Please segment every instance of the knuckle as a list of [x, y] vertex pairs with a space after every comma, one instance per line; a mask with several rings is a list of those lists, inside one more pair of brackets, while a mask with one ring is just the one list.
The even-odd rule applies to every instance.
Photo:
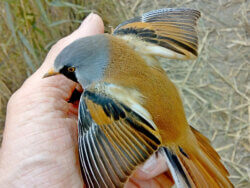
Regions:
[[11, 96], [8, 101], [7, 105], [7, 109], [15, 105], [16, 101], [18, 101], [18, 98], [21, 98], [19, 97], [20, 95], [20, 89], [19, 89], [15, 91]]

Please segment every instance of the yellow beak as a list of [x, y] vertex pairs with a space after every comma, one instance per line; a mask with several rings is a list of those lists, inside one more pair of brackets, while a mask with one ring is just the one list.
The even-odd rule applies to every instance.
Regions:
[[59, 72], [55, 72], [53, 68], [52, 68], [42, 77], [45, 78], [56, 75], [61, 74]]

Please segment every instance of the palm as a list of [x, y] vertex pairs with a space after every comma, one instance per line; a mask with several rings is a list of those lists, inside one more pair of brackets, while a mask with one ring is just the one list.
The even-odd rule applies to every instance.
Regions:
[[[76, 156], [77, 146], [77, 107], [67, 103], [66, 99], [70, 93], [64, 91], [68, 91], [76, 85], [65, 78], [59, 76], [46, 80], [42, 80], [39, 85], [35, 85], [29, 80], [22, 86], [26, 88], [27, 93], [16, 93], [9, 105], [10, 111], [8, 111], [8, 117], [16, 116], [14, 119], [7, 118], [6, 123], [8, 130], [6, 137], [14, 137], [10, 142], [3, 140], [2, 151], [6, 148], [7, 152], [2, 153], [2, 158], [5, 165], [15, 164], [15, 160], [22, 163], [24, 168], [21, 169], [21, 178], [30, 178], [36, 183], [40, 182], [44, 185], [61, 185], [69, 187], [73, 185], [81, 185], [82, 183]], [[28, 175], [34, 173], [38, 175], [30, 177]], [[56, 87], [55, 83], [60, 85], [60, 87]], [[15, 99], [21, 102], [16, 103]], [[18, 100], [22, 97], [22, 101]], [[15, 103], [15, 107], [11, 106]], [[15, 120], [15, 124], [11, 122]], [[45, 178], [47, 181], [43, 182]], [[7, 168], [11, 170], [13, 168]]]

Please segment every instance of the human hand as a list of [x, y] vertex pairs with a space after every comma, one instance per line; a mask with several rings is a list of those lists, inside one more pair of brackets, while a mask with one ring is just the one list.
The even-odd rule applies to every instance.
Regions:
[[[101, 18], [94, 14], [92, 14], [86, 18], [78, 29], [68, 36], [62, 39], [55, 44], [50, 51], [41, 67], [29, 78], [24, 83], [19, 90], [14, 93], [8, 103], [6, 121], [2, 145], [0, 152], [0, 187], [83, 187], [78, 160], [77, 137], [77, 105], [72, 104], [67, 102], [77, 85], [77, 84], [60, 75], [46, 79], [41, 78], [52, 66], [57, 55], [68, 45], [76, 39], [91, 35], [99, 34], [104, 32], [104, 27]], [[156, 160], [155, 155], [145, 165], [137, 170], [126, 186], [129, 187], [158, 187], [162, 186], [166, 187], [167, 181], [171, 182], [163, 173], [167, 168], [164, 160], [160, 157]]]

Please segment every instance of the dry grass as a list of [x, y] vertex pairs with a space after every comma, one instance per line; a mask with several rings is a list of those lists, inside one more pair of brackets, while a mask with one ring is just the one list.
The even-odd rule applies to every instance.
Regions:
[[186, 113], [190, 124], [198, 129], [211, 140], [213, 145], [220, 154], [231, 175], [230, 178], [236, 187], [250, 187], [250, 128], [249, 124], [250, 120], [249, 93], [249, 62], [250, 42], [249, 38], [250, 32], [249, 19], [250, 3], [243, 0], [225, 0], [211, 1], [205, 0], [201, 1], [189, 0], [156, 0], [152, 1], [146, 0], [125, 0], [121, 1], [109, 0], [89, 0], [81, 1], [75, 0], [67, 1], [21, 0], [17, 1], [11, 0], [0, 2], [0, 33], [0, 43], [1, 47], [0, 58], [0, 132], [3, 130], [6, 103], [12, 92], [18, 88], [26, 77], [30, 75], [40, 64], [53, 43], [76, 28], [84, 16], [93, 10], [98, 13], [104, 18], [107, 32], [111, 26], [115, 26], [122, 21], [149, 10], [165, 7], [185, 7], [194, 8], [202, 12], [202, 17], [199, 22], [200, 45], [199, 50], [200, 54], [197, 60], [188, 62], [172, 61], [167, 62], [165, 67], [169, 76], [176, 84], [179, 89], [184, 101]]

